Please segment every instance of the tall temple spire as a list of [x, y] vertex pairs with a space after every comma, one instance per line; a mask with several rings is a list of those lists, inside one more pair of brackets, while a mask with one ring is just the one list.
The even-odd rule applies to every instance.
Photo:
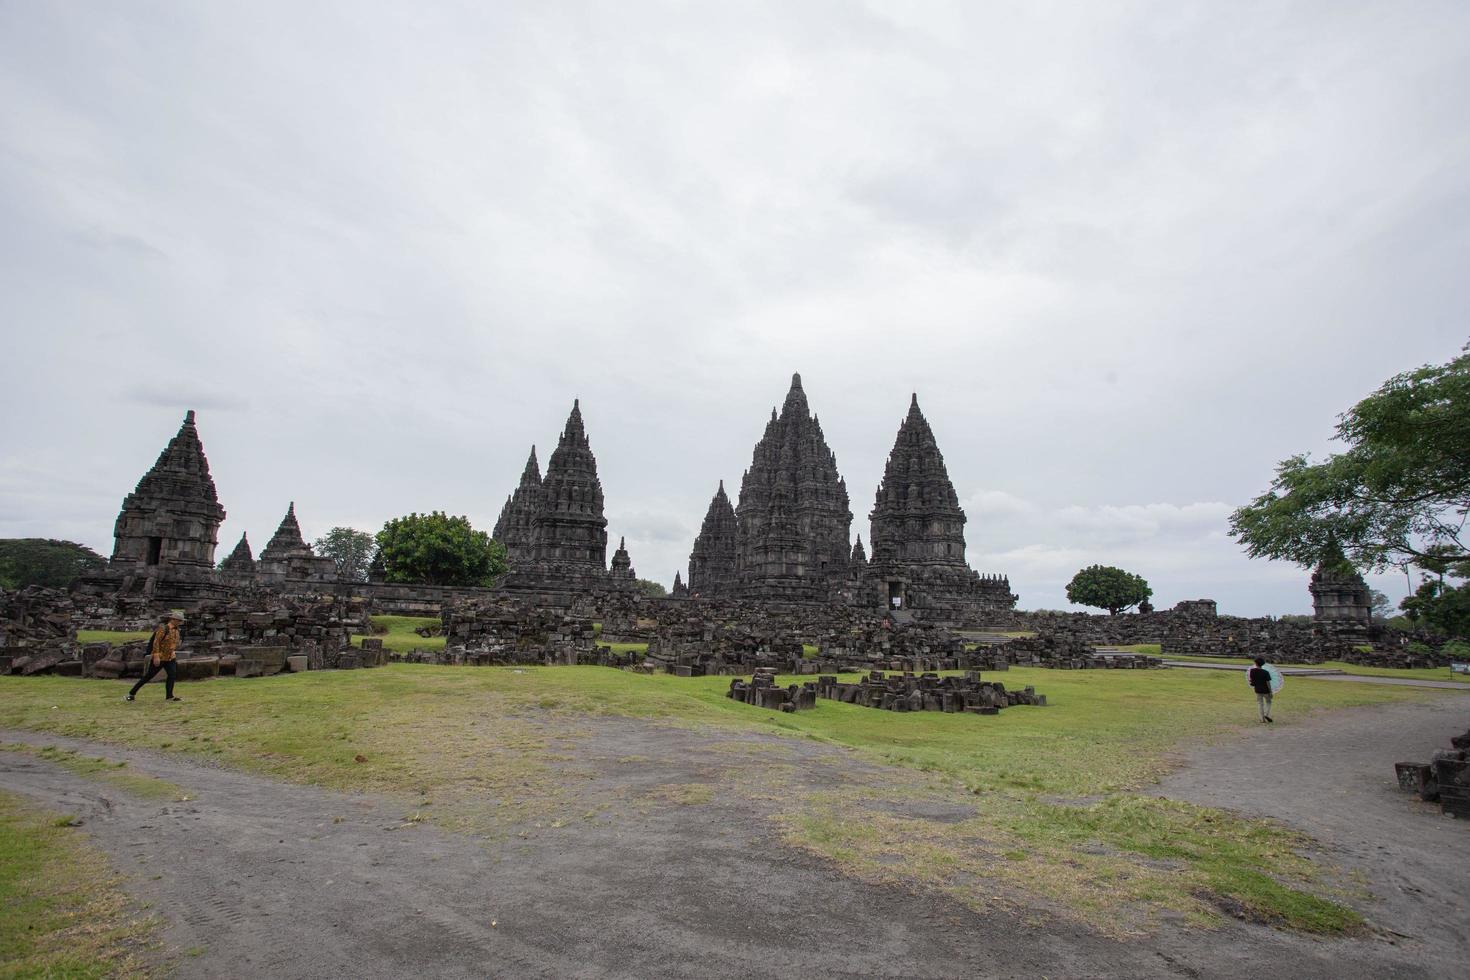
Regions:
[[605, 572], [607, 539], [603, 492], [577, 399], [574, 404], [557, 446], [549, 460], [542, 484], [538, 509], [532, 525], [532, 559], [539, 563]]
[[721, 479], [718, 489], [711, 501], [690, 555], [688, 588], [691, 594], [707, 598], [732, 594], [737, 584], [737, 523], [735, 513]]
[[965, 548], [963, 531], [966, 520], [936, 441], [914, 394], [888, 459], [871, 515], [873, 560], [877, 562], [897, 561], [964, 566]]
[[1010, 594], [1008, 580], [1001, 576], [980, 577], [966, 564], [965, 517], [932, 430], [914, 393], [889, 455], [870, 516], [871, 559], [866, 574], [871, 601], [885, 609], [896, 600], [900, 605], [942, 612], [945, 616], [961, 619], [1013, 607], [1017, 597]]
[[125, 498], [115, 526], [114, 565], [177, 566], [213, 569], [219, 526], [227, 515], [220, 503], [196, 427], [194, 410], [188, 410], [176, 435], [170, 440], [150, 470], [139, 481], [134, 491]]
[[506, 548], [508, 561], [511, 567], [530, 557], [534, 519], [540, 508], [541, 492], [541, 476], [535, 446], [532, 445], [518, 487], [505, 503], [491, 536]]
[[754, 451], [752, 462], [743, 479], [737, 509], [737, 572], [740, 594], [755, 598], [825, 599], [847, 583], [851, 514], [846, 489], [817, 421], [811, 416], [799, 373], [795, 374], [779, 415], [774, 413]]

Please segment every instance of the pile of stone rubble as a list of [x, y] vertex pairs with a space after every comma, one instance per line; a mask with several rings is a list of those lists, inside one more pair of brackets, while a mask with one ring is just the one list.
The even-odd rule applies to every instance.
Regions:
[[1429, 763], [1397, 763], [1395, 767], [1400, 789], [1415, 793], [1425, 802], [1439, 802], [1443, 813], [1462, 819], [1470, 819], [1470, 730], [1463, 734], [1451, 738], [1453, 748], [1436, 750]]
[[817, 696], [853, 704], [893, 711], [936, 711], [950, 713], [965, 712], [986, 715], [997, 714], [1001, 708], [1021, 704], [1044, 706], [1047, 699], [1029, 686], [1019, 691], [1008, 691], [1001, 682], [982, 681], [978, 672], [968, 671], [960, 675], [939, 676], [933, 673], [895, 675], [874, 671], [856, 683], [840, 682], [836, 676], [820, 676], [816, 686]]
[[727, 697], [746, 704], [789, 713], [814, 708], [816, 704], [817, 688], [814, 683], [793, 684], [783, 688], [775, 684], [776, 673], [774, 669], [757, 669], [749, 682], [737, 678], [732, 681]]

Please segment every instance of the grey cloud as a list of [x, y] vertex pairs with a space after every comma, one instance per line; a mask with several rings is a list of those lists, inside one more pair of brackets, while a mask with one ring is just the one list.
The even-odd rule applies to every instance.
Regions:
[[0, 527], [77, 527], [63, 473], [81, 464], [98, 497], [84, 541], [106, 551], [117, 505], [192, 406], [229, 516], [221, 539], [271, 532], [287, 500], [308, 498], [311, 527], [373, 526], [409, 510], [444, 509], [490, 525], [534, 441], [546, 456], [573, 397], [581, 397], [613, 520], [642, 574], [672, 579], [721, 476], [733, 495], [767, 413], [799, 369], [852, 493], [858, 534], [910, 391], [918, 390], [971, 519], [967, 534], [976, 568], [1009, 572], [1024, 605], [1055, 605], [1073, 559], [1136, 562], [1163, 595], [1211, 594], [1243, 613], [1301, 610], [1301, 571], [1246, 561], [1223, 533], [1220, 512], [1262, 490], [1279, 458], [1327, 448], [1333, 417], [1395, 371], [1450, 357], [1464, 341], [1470, 164], [1456, 93], [1470, 88], [1470, 7], [1440, 4], [1415, 11], [1323, 1], [1289, 6], [1148, 2], [1128, 6], [864, 8], [823, 2], [565, 8], [539, 4], [98, 6], [79, 18], [52, 4], [0, 4], [0, 294], [6, 297], [0, 396], [5, 459], [46, 462], [1, 506]]
[[141, 384], [129, 387], [121, 393], [121, 399], [129, 403], [145, 406], [174, 409], [182, 417], [184, 412], [191, 409], [231, 412], [249, 411], [250, 402], [247, 398], [208, 391], [180, 382], [173, 377], [166, 366], [169, 359], [168, 351], [159, 351], [160, 366], [155, 369], [156, 381], [152, 384]]

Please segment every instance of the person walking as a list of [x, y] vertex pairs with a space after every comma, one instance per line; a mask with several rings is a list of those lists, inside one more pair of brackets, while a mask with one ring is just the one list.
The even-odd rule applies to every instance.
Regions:
[[1274, 722], [1271, 716], [1273, 697], [1272, 675], [1265, 667], [1265, 662], [1263, 658], [1257, 657], [1254, 662], [1255, 666], [1248, 671], [1248, 682], [1256, 694], [1262, 722], [1267, 723]]
[[139, 689], [147, 683], [162, 669], [166, 675], [165, 700], [177, 702], [183, 700], [173, 694], [177, 671], [175, 653], [180, 640], [179, 627], [184, 620], [181, 613], [175, 611], [169, 613], [153, 632], [150, 644], [150, 665], [142, 677], [126, 695], [125, 700], [130, 702], [134, 700]]

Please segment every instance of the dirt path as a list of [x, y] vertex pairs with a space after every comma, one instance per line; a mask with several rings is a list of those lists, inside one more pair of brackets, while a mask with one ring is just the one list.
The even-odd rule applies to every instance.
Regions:
[[745, 748], [745, 765], [790, 765], [800, 776], [772, 775], [773, 789], [797, 792], [840, 782], [861, 763], [848, 753], [800, 740], [674, 730], [622, 719], [599, 719], [577, 767], [593, 772], [581, 792], [617, 800], [610, 817], [489, 843], [420, 823], [404, 827], [405, 801], [289, 785], [171, 757], [28, 733], [0, 732], [0, 740], [61, 745], [128, 762], [130, 769], [175, 782], [195, 797], [186, 803], [144, 802], [21, 753], [0, 753], [0, 785], [84, 818], [84, 828], [131, 876], [133, 890], [165, 915], [180, 977], [976, 977], [1231, 977], [1271, 975], [1311, 978], [1444, 976], [1420, 958], [1378, 939], [1323, 942], [1236, 922], [1214, 931], [1170, 928], [1146, 940], [1117, 942], [1047, 916], [975, 913], [941, 896], [852, 881], [827, 864], [778, 844], [758, 801], [719, 795], [697, 806], [663, 800], [657, 791], [705, 784]]
[[1470, 728], [1470, 696], [1438, 698], [1431, 702], [1364, 707], [1291, 721], [1289, 700], [1284, 696], [1278, 707], [1278, 725], [1256, 727], [1243, 740], [1187, 753], [1185, 766], [1158, 786], [1159, 795], [1280, 820], [1318, 839], [1327, 858], [1363, 876], [1372, 897], [1354, 903], [1375, 925], [1389, 932], [1438, 976], [1466, 976], [1470, 934], [1470, 823], [1441, 815], [1439, 808], [1398, 791], [1393, 766], [1398, 761], [1428, 761], [1434, 748], [1449, 748], [1449, 737]]

